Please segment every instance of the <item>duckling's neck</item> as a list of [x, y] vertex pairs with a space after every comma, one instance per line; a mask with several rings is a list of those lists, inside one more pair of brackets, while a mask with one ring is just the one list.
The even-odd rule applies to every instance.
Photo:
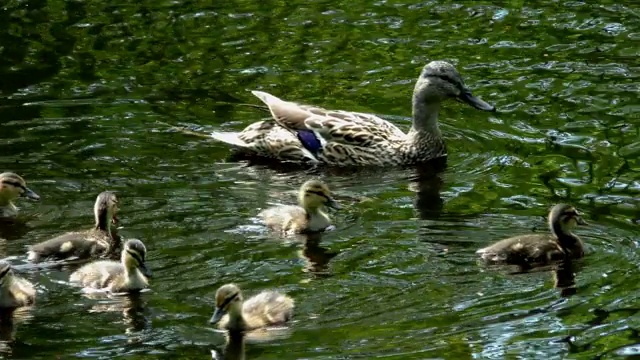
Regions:
[[246, 323], [242, 313], [242, 304], [238, 304], [237, 306], [232, 306], [229, 310], [229, 321], [227, 325], [227, 329], [231, 331], [242, 331], [246, 330]]
[[104, 211], [96, 213], [95, 217], [96, 223], [96, 229], [104, 231], [110, 234], [111, 236], [111, 219], [107, 211]]
[[552, 232], [558, 240], [559, 244], [566, 250], [573, 252], [579, 252], [581, 255], [583, 244], [582, 246], [582, 242], [578, 236], [574, 234], [569, 230], [564, 228], [560, 223], [556, 222], [551, 224], [551, 230]]
[[16, 208], [12, 201], [15, 198], [9, 194], [1, 192], [0, 193], [0, 208], [3, 208], [16, 209]]

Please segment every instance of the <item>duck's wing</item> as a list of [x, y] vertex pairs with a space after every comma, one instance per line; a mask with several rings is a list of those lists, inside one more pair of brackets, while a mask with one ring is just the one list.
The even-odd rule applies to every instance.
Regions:
[[311, 131], [321, 138], [320, 142], [329, 142], [333, 141], [345, 144], [366, 146], [373, 142], [380, 142], [404, 138], [405, 134], [397, 127], [391, 123], [377, 116], [370, 114], [337, 110], [331, 110], [309, 105], [305, 105], [283, 100], [277, 97], [262, 91], [252, 91], [252, 93], [267, 105], [275, 121], [283, 127], [292, 131]]

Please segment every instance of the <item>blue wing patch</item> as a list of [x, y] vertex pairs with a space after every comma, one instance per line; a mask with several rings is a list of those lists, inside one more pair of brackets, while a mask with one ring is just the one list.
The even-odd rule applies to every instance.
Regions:
[[316, 155], [322, 147], [322, 145], [320, 141], [314, 132], [310, 130], [297, 130], [296, 134], [298, 138], [304, 147], [313, 154]]

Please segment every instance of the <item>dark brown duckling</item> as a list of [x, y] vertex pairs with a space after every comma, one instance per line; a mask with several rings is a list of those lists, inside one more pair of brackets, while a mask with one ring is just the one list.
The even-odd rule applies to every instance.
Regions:
[[120, 246], [121, 240], [114, 226], [117, 222], [118, 201], [116, 195], [112, 192], [106, 191], [98, 194], [94, 207], [94, 212], [96, 224], [94, 228], [84, 231], [70, 232], [37, 244], [30, 246], [28, 253], [28, 260], [34, 262], [38, 262], [44, 259], [50, 259], [59, 260], [74, 257], [80, 259], [97, 258], [104, 257], [117, 252]]
[[575, 208], [565, 204], [557, 204], [551, 210], [548, 216], [548, 221], [551, 232], [550, 234], [536, 234], [522, 235], [501, 240], [487, 247], [480, 249], [476, 253], [481, 255], [482, 259], [489, 263], [528, 266], [538, 265], [543, 266], [559, 260], [570, 259], [578, 259], [584, 256], [584, 245], [580, 238], [570, 231], [577, 225], [587, 225]]

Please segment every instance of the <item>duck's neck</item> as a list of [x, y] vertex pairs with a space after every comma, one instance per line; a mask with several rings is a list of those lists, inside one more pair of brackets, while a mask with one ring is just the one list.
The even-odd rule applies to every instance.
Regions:
[[6, 193], [0, 192], [0, 209], [1, 209], [5, 211], [16, 211], [17, 209], [15, 205], [14, 205], [12, 201], [14, 197]]
[[554, 234], [562, 248], [571, 252], [578, 256], [582, 256], [582, 249], [583, 247], [582, 242], [579, 237], [571, 232], [571, 231], [564, 228], [557, 222], [550, 225], [552, 233]]
[[242, 311], [242, 305], [240, 304], [237, 306], [232, 306], [229, 310], [229, 321], [227, 325], [227, 329], [231, 331], [244, 331], [246, 328], [246, 323], [243, 316]]
[[111, 218], [108, 213], [108, 211], [100, 211], [95, 214], [96, 225], [95, 228], [99, 230], [105, 231], [111, 235]]

